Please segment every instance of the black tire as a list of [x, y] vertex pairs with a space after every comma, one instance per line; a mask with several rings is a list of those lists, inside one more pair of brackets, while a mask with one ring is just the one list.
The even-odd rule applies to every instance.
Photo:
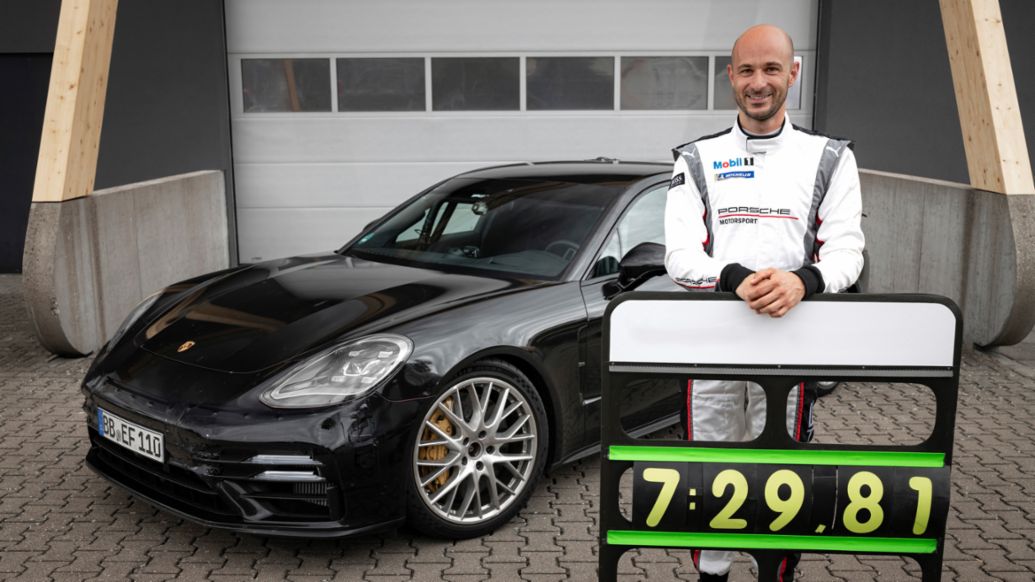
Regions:
[[[491, 359], [478, 362], [451, 378], [421, 416], [411, 438], [408, 458], [407, 513], [410, 526], [423, 534], [439, 538], [462, 539], [487, 535], [506, 523], [524, 507], [543, 473], [549, 444], [549, 428], [544, 405], [535, 387], [519, 369], [502, 360]], [[483, 398], [487, 400], [478, 420], [474, 410]]]
[[840, 384], [840, 382], [832, 381], [820, 381], [816, 383], [816, 390], [817, 398], [823, 397], [828, 395], [832, 393]]

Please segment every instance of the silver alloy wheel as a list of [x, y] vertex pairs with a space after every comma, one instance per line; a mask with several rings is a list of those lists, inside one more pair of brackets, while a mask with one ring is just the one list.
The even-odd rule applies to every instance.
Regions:
[[532, 408], [523, 393], [510, 383], [494, 377], [477, 377], [467, 379], [449, 388], [435, 401], [422, 421], [413, 455], [414, 474], [421, 499], [438, 517], [455, 524], [478, 524], [497, 515], [513, 503], [528, 484], [536, 459], [538, 428]]

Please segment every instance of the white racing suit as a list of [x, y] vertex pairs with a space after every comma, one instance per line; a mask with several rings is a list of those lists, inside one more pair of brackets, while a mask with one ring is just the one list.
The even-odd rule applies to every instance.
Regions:
[[[838, 292], [854, 284], [862, 269], [864, 238], [861, 228], [861, 199], [857, 167], [849, 142], [819, 135], [793, 126], [786, 118], [780, 131], [768, 136], [749, 136], [736, 124], [729, 130], [691, 142], [673, 150], [676, 159], [665, 212], [666, 269], [675, 282], [690, 290], [733, 292], [751, 272], [771, 267], [793, 272], [803, 280], [807, 297], [818, 292]], [[765, 395], [756, 383], [689, 379], [684, 415], [688, 440], [743, 441], [758, 437], [765, 425]], [[804, 437], [803, 418], [811, 425], [811, 402], [806, 400], [802, 386], [792, 389], [787, 406], [788, 433], [799, 441]], [[734, 553], [723, 551], [694, 552], [699, 571], [716, 575], [727, 573]], [[817, 338], [838, 329], [832, 321], [830, 330], [817, 330]]]

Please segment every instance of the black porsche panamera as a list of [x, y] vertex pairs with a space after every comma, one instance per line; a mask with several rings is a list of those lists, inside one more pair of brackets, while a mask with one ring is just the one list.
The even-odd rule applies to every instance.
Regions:
[[[601, 318], [609, 299], [624, 288], [672, 289], [674, 284], [645, 267], [660, 261], [656, 243], [663, 243], [663, 215], [670, 165], [605, 161], [521, 164], [469, 172], [441, 182], [399, 206], [336, 252], [246, 265], [171, 285], [143, 301], [99, 353], [83, 383], [91, 446], [86, 461], [99, 474], [164, 510], [207, 525], [260, 534], [315, 537], [346, 536], [409, 522], [423, 533], [454, 538], [484, 535], [509, 520], [524, 504], [545, 469], [596, 452], [600, 433]], [[679, 385], [646, 383], [624, 394], [624, 426], [635, 435], [677, 421]]]

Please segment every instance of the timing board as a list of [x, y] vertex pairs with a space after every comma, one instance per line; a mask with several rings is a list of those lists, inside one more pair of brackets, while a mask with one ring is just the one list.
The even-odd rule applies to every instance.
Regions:
[[[939, 580], [950, 494], [950, 475], [958, 384], [962, 322], [958, 307], [946, 298], [929, 295], [817, 295], [779, 319], [756, 314], [732, 294], [634, 292], [622, 295], [607, 307], [604, 328], [600, 580], [616, 580], [619, 557], [630, 548], [643, 547], [741, 550], [751, 554], [759, 565], [759, 581], [775, 581], [782, 559], [791, 552], [907, 555], [920, 564], [925, 582]], [[935, 395], [934, 428], [922, 443], [908, 446], [878, 446], [801, 443], [787, 433], [784, 417], [788, 395], [799, 383], [820, 380], [913, 383], [928, 386]], [[632, 439], [621, 427], [619, 405], [624, 387], [647, 377], [744, 380], [758, 383], [766, 394], [767, 425], [754, 441], [730, 442]], [[619, 510], [619, 480], [630, 469], [633, 477], [631, 520]]]

